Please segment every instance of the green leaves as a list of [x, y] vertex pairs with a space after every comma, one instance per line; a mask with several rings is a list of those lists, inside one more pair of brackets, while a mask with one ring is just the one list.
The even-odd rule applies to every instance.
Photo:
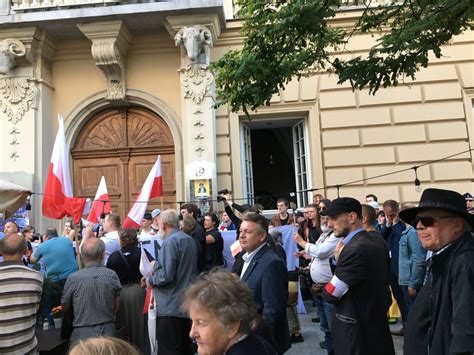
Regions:
[[[282, 89], [294, 76], [299, 77], [308, 73], [330, 70], [339, 76], [339, 84], [349, 80], [354, 90], [367, 87], [373, 95], [381, 87], [396, 86], [400, 80], [406, 77], [414, 78], [419, 68], [428, 66], [428, 56], [432, 53], [438, 58], [442, 55], [440, 47], [453, 37], [467, 29], [473, 18], [473, 7], [470, 0], [409, 0], [399, 3], [392, 2], [383, 7], [367, 7], [353, 29], [336, 28], [328, 23], [341, 8], [339, 0], [282, 0], [278, 1], [240, 0], [241, 9], [239, 13], [243, 20], [242, 34], [245, 38], [242, 50], [228, 52], [213, 66], [220, 100], [217, 105], [228, 103], [233, 111], [255, 109], [263, 105], [269, 105], [271, 97]], [[379, 33], [386, 30], [366, 56], [345, 60], [331, 53], [347, 53], [343, 46], [357, 33]]]

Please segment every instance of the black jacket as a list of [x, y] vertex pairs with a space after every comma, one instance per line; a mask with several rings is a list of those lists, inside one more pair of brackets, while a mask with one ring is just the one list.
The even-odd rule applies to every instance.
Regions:
[[[467, 232], [440, 254], [432, 256], [430, 268], [431, 276], [428, 285], [432, 289], [426, 302], [415, 302], [410, 313], [428, 315], [428, 323], [423, 319], [409, 316], [409, 327], [423, 327], [430, 355], [459, 354], [472, 354], [474, 350], [474, 240], [471, 233]], [[411, 347], [406, 346], [404, 351], [408, 355], [415, 354]]]
[[323, 291], [323, 298], [334, 305], [331, 328], [334, 341], [334, 355], [350, 355], [389, 355], [394, 354], [394, 347], [386, 317], [387, 311], [391, 302], [388, 291], [389, 283], [389, 263], [388, 256], [382, 243], [369, 235], [366, 231], [361, 231], [354, 236], [344, 248], [340, 254], [335, 271], [335, 276], [349, 286], [348, 291], [339, 298], [333, 297], [328, 291], [328, 285]]

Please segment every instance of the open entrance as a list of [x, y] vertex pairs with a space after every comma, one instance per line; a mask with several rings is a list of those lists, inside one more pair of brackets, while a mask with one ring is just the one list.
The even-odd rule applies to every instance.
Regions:
[[287, 119], [283, 120], [257, 120], [250, 122], [243, 122], [242, 127], [242, 146], [245, 182], [244, 187], [244, 194], [248, 199], [248, 203], [261, 203], [265, 209], [275, 210], [278, 198], [285, 198], [292, 202], [298, 207], [302, 207], [308, 203], [308, 194], [300, 191], [308, 188], [307, 163], [307, 154], [304, 124], [304, 119]]

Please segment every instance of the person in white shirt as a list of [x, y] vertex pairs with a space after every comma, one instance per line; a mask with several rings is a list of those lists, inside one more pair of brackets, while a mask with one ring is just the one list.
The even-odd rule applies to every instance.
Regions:
[[103, 230], [105, 234], [104, 237], [99, 238], [105, 243], [105, 252], [103, 262], [104, 266], [106, 264], [109, 257], [113, 252], [120, 249], [119, 238], [121, 223], [120, 216], [112, 213], [107, 215], [104, 221], [103, 226]]
[[150, 236], [155, 235], [155, 231], [152, 228], [153, 219], [151, 213], [147, 212], [148, 213], [145, 213], [141, 221], [140, 226], [140, 232], [138, 238], [138, 239], [141, 243], [141, 238], [143, 238], [147, 240], [149, 240]]
[[323, 232], [314, 244], [306, 242], [300, 235], [294, 234], [294, 241], [304, 249], [305, 253], [312, 257], [310, 268], [311, 279], [315, 282], [312, 286], [312, 290], [320, 317], [321, 330], [325, 333], [325, 341], [320, 343], [320, 346], [327, 349], [329, 355], [333, 350], [333, 342], [331, 334], [331, 321], [333, 305], [325, 301], [322, 297], [322, 291], [326, 284], [332, 279], [333, 275], [330, 265], [330, 259], [334, 257], [335, 250], [338, 240], [331, 229], [328, 226], [329, 217], [325, 216], [320, 216], [321, 222], [320, 227]]
[[159, 230], [159, 223], [160, 219], [161, 211], [160, 209], [156, 209], [149, 213], [145, 213], [141, 225], [142, 226], [140, 235], [138, 236], [138, 240], [143, 248], [156, 260], [157, 260], [159, 252], [163, 243], [163, 238], [161, 238]]

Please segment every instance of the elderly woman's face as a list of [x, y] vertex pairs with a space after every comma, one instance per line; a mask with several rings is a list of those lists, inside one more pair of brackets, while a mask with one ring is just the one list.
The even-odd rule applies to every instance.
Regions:
[[238, 327], [225, 327], [218, 318], [205, 310], [198, 303], [194, 302], [190, 305], [189, 314], [192, 321], [192, 327], [189, 336], [197, 341], [199, 354], [214, 355], [222, 355], [230, 346], [238, 331]]

